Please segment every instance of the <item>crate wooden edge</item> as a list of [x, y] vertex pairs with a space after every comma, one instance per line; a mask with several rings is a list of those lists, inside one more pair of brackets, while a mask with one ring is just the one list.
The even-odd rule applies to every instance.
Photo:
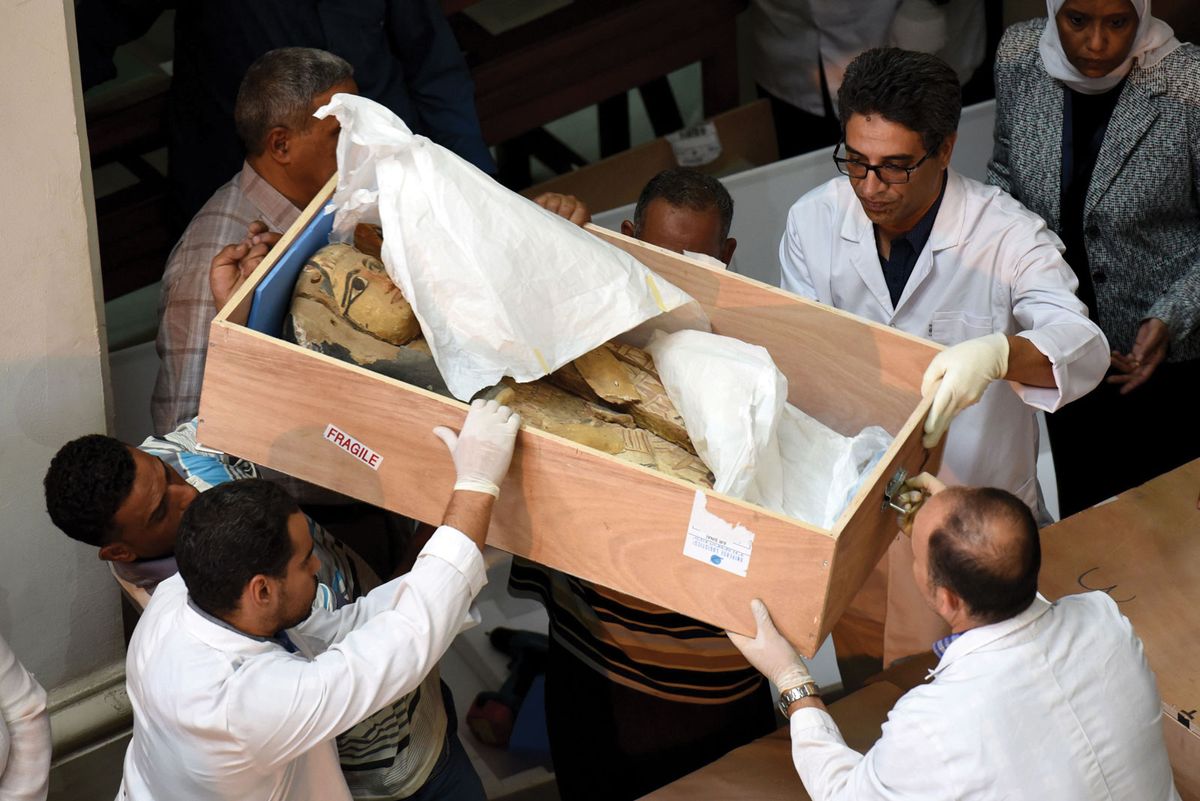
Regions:
[[[932, 351], [934, 355], [946, 348], [931, 340], [923, 338], [900, 329], [862, 317], [836, 307], [824, 304], [742, 274], [723, 269], [719, 269], [700, 260], [630, 237], [588, 222], [585, 229], [607, 242], [632, 255], [652, 270], [664, 259], [703, 269], [716, 275], [733, 278], [802, 305], [820, 310], [910, 342]], [[649, 259], [639, 259], [638, 251], [650, 255]]]
[[301, 212], [294, 223], [284, 232], [280, 240], [273, 247], [214, 317], [213, 325], [219, 322], [232, 322], [244, 325], [248, 317], [253, 298], [253, 292], [280, 258], [288, 251], [295, 240], [328, 202], [336, 188], [338, 176], [335, 172], [313, 199]]

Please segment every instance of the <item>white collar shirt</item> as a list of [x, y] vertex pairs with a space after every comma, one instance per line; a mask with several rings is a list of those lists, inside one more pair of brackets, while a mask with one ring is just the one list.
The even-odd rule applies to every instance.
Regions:
[[1178, 801], [1162, 734], [1161, 705], [1154, 677], [1131, 625], [1107, 594], [1095, 592], [1067, 597], [1051, 605], [1040, 597], [1025, 611], [1006, 621], [969, 630], [951, 644], [925, 684], [906, 693], [891, 710], [879, 741], [864, 756], [846, 747], [832, 718], [824, 711], [809, 707], [795, 712], [790, 721], [794, 765], [814, 801], [897, 801], [904, 799], [959, 801], [1050, 799], [1057, 801]]
[[1041, 509], [1036, 474], [1038, 433], [1035, 410], [1052, 411], [1092, 390], [1103, 377], [1110, 361], [1107, 341], [1076, 296], [1077, 280], [1061, 255], [1062, 241], [1035, 215], [1005, 193], [950, 171], [938, 217], [897, 304], [893, 306], [880, 264], [873, 227], [846, 177], [838, 177], [806, 193], [791, 208], [780, 247], [782, 286], [785, 290], [948, 346], [996, 332], [1028, 338], [1051, 361], [1057, 389], [1040, 388], [994, 381], [977, 404], [961, 412], [948, 431], [940, 477], [948, 483], [1000, 487], [1015, 493], [1035, 510]]
[[48, 790], [48, 776], [51, 754], [51, 736], [45, 691], [18, 660], [3, 638], [0, 638], [0, 798], [4, 801], [45, 801]]
[[480, 551], [463, 533], [442, 525], [424, 547], [412, 571], [337, 611], [316, 610], [306, 622], [286, 633], [299, 650], [292, 654], [277, 641], [250, 637], [201, 615], [189, 605], [186, 585], [178, 574], [160, 583], [134, 633], [127, 658], [127, 687], [134, 713], [134, 735], [126, 754], [120, 798], [132, 801], [202, 801], [254, 799], [265, 801], [348, 801], [351, 797], [339, 765], [334, 737], [418, 686], [461, 630], [476, 620], [468, 609], [486, 579]]

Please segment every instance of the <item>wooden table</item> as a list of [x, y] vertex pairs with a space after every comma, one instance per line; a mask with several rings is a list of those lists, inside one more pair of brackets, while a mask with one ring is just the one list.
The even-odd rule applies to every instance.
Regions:
[[1043, 565], [1039, 583], [1042, 593], [1052, 599], [1089, 590], [1105, 590], [1115, 599], [1143, 642], [1147, 658], [1156, 675], [1164, 709], [1164, 730], [1181, 797], [1200, 799], [1200, 639], [1200, 509], [1196, 509], [1200, 486], [1200, 459], [1120, 495], [1116, 500], [1088, 509], [1042, 531]]
[[[737, 799], [741, 801], [804, 801], [811, 800], [794, 768], [791, 758], [790, 730], [786, 725], [769, 735], [731, 752], [713, 763], [645, 796], [641, 801], [696, 801], [700, 799]], [[864, 753], [878, 739], [887, 713], [904, 692], [897, 686], [885, 680], [870, 685], [830, 705], [829, 710], [849, 747]]]
[[701, 61], [704, 113], [707, 117], [736, 106], [738, 98], [736, 15], [747, 6], [747, 0], [710, 0], [700, 3], [689, 0], [579, 0], [508, 32], [492, 36], [459, 13], [450, 18], [455, 34], [466, 56], [476, 88], [476, 103], [485, 139], [489, 144], [508, 140], [570, 113], [613, 97], [696, 61]]

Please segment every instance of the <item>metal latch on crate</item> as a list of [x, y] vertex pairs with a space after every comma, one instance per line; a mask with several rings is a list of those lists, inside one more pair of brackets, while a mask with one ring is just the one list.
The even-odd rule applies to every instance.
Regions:
[[884, 491], [884, 498], [881, 507], [881, 512], [886, 512], [889, 508], [901, 513], [908, 511], [906, 508], [898, 503], [900, 493], [903, 486], [909, 475], [906, 469], [902, 467], [899, 468], [888, 482]]

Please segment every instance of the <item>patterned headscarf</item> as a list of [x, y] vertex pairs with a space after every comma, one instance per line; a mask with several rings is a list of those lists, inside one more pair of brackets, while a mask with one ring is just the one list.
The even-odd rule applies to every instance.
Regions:
[[1169, 25], [1151, 15], [1150, 0], [1131, 0], [1139, 19], [1137, 32], [1131, 48], [1124, 62], [1108, 74], [1099, 78], [1089, 78], [1078, 71], [1069, 61], [1062, 45], [1055, 17], [1067, 0], [1047, 0], [1048, 20], [1040, 40], [1039, 50], [1049, 76], [1061, 81], [1072, 89], [1085, 94], [1100, 94], [1114, 87], [1128, 74], [1135, 60], [1144, 68], [1153, 66], [1181, 44]]

